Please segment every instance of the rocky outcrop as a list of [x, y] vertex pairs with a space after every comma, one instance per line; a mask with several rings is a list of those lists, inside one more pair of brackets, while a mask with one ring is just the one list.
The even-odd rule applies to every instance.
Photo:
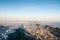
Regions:
[[54, 35], [59, 38], [60, 38], [60, 29], [58, 27], [54, 27], [49, 25], [45, 25], [45, 29], [47, 30]]
[[44, 26], [38, 23], [34, 23], [32, 24], [33, 23], [25, 25], [23, 24], [19, 26], [21, 27], [14, 29], [10, 30], [12, 31], [9, 30], [7, 34], [6, 32], [6, 38], [1, 39], [3, 40], [60, 40], [60, 35], [59, 37], [60, 33], [60, 29], [58, 28], [53, 27], [50, 25], [46, 25]]
[[[37, 40], [40, 39], [40, 40], [58, 40], [59, 38], [57, 37], [54, 34], [51, 33], [53, 31], [54, 27], [50, 27], [49, 25], [48, 26], [47, 25], [44, 27], [41, 24], [35, 24], [36, 29], [35, 30], [32, 30], [29, 28], [29, 26], [27, 26], [28, 27], [24, 26], [25, 30], [27, 30], [28, 32], [31, 33], [32, 35], [35, 35]], [[26, 27], [26, 28], [25, 27]], [[28, 29], [28, 30], [27, 29]], [[30, 31], [29, 31], [30, 30]]]

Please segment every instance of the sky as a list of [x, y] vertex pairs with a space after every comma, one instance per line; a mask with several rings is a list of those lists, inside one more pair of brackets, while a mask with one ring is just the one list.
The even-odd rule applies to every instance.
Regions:
[[0, 20], [40, 20], [43, 21], [41, 20], [46, 21], [60, 21], [60, 0], [0, 0]]

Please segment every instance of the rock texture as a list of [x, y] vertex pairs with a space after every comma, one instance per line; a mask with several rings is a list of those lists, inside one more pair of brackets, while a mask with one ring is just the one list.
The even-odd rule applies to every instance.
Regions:
[[[14, 29], [10, 30], [7, 32], [4, 37], [3, 36], [1, 40], [60, 40], [60, 29], [58, 28], [53, 27], [52, 25], [46, 25], [44, 26], [38, 23], [29, 23], [29, 24], [22, 24], [22, 25], [21, 24], [19, 28]], [[5, 37], [5, 38], [4, 38]]]
[[34, 36], [35, 35], [37, 40], [58, 40], [60, 38], [56, 37], [53, 33], [50, 33], [55, 31], [53, 31], [55, 28], [49, 25], [44, 26], [44, 27], [40, 24], [35, 24], [36, 29], [34, 30], [32, 30], [28, 27], [30, 26], [24, 26], [25, 30], [26, 30]]

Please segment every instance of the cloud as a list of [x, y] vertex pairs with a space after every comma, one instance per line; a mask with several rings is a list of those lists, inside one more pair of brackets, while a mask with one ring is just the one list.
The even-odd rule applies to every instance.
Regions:
[[38, 8], [36, 7], [25, 7], [21, 9], [21, 13], [33, 13], [37, 12]]
[[39, 9], [36, 7], [25, 7], [24, 10], [30, 10], [28, 11], [37, 10]]

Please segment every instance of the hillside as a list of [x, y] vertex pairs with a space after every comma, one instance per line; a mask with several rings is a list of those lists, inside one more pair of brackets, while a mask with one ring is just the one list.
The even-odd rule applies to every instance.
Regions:
[[[26, 24], [21, 24], [18, 28], [14, 29], [14, 28], [10, 30], [6, 30], [4, 35], [2, 35], [1, 40], [60, 40], [60, 29], [52, 26], [53, 25], [47, 25], [43, 26], [42, 24], [36, 23], [30, 23]], [[7, 32], [6, 33], [6, 31], [7, 31]]]

